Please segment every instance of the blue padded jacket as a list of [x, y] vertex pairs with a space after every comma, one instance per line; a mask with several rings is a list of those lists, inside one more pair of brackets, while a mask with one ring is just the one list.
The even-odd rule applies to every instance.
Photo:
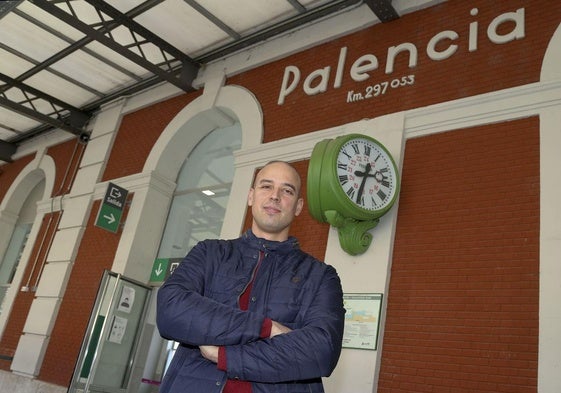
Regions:
[[[334, 268], [301, 251], [295, 238], [282, 242], [273, 242], [258, 238], [249, 230], [237, 240], [205, 240], [196, 245], [158, 291], [157, 323], [160, 334], [167, 339], [178, 341], [180, 345], [167, 371], [160, 389], [160, 393], [204, 393], [221, 392], [228, 378], [252, 381], [252, 393], [277, 392], [324, 392], [321, 377], [330, 375], [337, 363], [341, 349], [345, 314], [340, 280]], [[203, 358], [198, 349], [199, 345], [225, 346], [228, 371], [220, 371], [215, 364]], [[259, 337], [266, 316], [294, 330], [265, 340]], [[238, 300], [251, 279], [260, 257], [261, 261], [251, 292], [248, 312], [239, 310]]]

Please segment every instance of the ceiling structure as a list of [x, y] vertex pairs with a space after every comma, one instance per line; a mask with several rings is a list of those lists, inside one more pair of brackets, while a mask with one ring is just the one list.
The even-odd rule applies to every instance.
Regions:
[[381, 22], [387, 22], [400, 17], [390, 0], [31, 0], [25, 1], [0, 1], [0, 161], [9, 162], [18, 145], [54, 129], [60, 129], [76, 135], [85, 142], [90, 138], [85, 129], [89, 120], [102, 105], [123, 96], [127, 96], [163, 82], [167, 82], [185, 91], [193, 90], [192, 83], [201, 67], [246, 48], [287, 32], [358, 6], [367, 6]]

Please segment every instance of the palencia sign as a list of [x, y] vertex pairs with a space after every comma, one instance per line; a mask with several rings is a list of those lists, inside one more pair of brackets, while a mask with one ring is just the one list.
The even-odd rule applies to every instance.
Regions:
[[[479, 21], [472, 21], [469, 26], [469, 33], [467, 42], [459, 42], [460, 36], [455, 30], [444, 30], [434, 35], [426, 44], [424, 48], [429, 59], [433, 61], [439, 61], [449, 58], [455, 54], [460, 44], [468, 46], [469, 53], [478, 50], [479, 36]], [[515, 11], [503, 13], [495, 17], [487, 27], [486, 32], [487, 39], [494, 44], [503, 44], [525, 38], [525, 8], [520, 8]], [[347, 62], [347, 47], [342, 47], [340, 51], [336, 70], [332, 76], [331, 66], [326, 66], [313, 71], [305, 77], [301, 85], [302, 90], [306, 95], [310, 96], [326, 92], [329, 88], [331, 82], [334, 89], [340, 88], [345, 76], [345, 66]], [[348, 71], [348, 75], [354, 82], [363, 82], [372, 77], [371, 73], [379, 69], [379, 61], [375, 54], [367, 53], [355, 59]], [[406, 42], [388, 48], [384, 70], [386, 75], [392, 74], [397, 56], [402, 53], [409, 53], [408, 64], [409, 68], [416, 68], [418, 61], [418, 45], [410, 42]], [[290, 65], [285, 68], [277, 103], [279, 105], [283, 105], [286, 98], [299, 87], [302, 77], [300, 69], [296, 66]], [[384, 88], [402, 86], [413, 83], [411, 75], [405, 77], [410, 83], [405, 82], [403, 78], [387, 81], [387, 85], [379, 85], [380, 91]], [[513, 27], [506, 33], [499, 33], [499, 26], [508, 22]], [[474, 7], [469, 13], [475, 18], [479, 11]], [[354, 101], [348, 97], [347, 102]]]

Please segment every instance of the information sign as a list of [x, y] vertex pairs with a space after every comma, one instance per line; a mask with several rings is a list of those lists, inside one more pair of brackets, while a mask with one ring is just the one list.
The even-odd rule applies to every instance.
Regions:
[[99, 210], [95, 225], [112, 232], [116, 233], [118, 230], [125, 204], [128, 194], [128, 190], [109, 182], [107, 190]]
[[179, 264], [182, 260], [182, 258], [157, 258], [154, 262], [151, 273], [150, 280], [150, 284], [154, 284], [163, 283], [175, 269]]

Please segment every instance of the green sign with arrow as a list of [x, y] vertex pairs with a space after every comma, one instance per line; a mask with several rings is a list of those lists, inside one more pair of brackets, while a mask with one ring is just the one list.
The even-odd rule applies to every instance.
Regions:
[[183, 258], [156, 258], [153, 264], [150, 279], [151, 284], [163, 283], [181, 262]]
[[128, 194], [127, 190], [112, 183], [109, 183], [107, 190], [99, 210], [95, 225], [102, 228], [115, 233], [118, 231], [119, 226], [125, 204]]
[[162, 282], [165, 280], [168, 267], [169, 263], [169, 259], [167, 258], [157, 258], [154, 262], [150, 278], [150, 282]]

